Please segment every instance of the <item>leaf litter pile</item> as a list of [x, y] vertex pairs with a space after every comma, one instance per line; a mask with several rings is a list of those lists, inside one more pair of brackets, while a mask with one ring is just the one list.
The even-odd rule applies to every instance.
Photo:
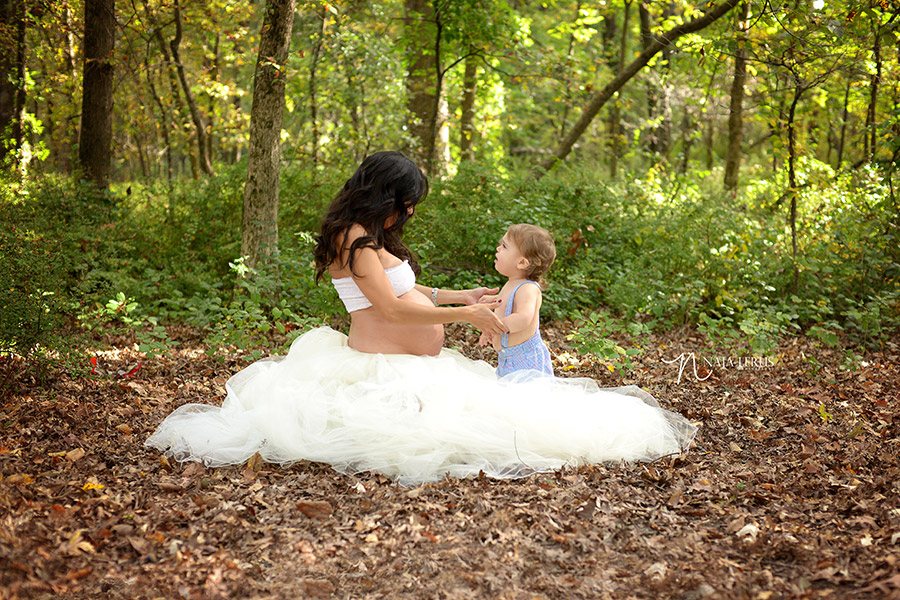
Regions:
[[[700, 338], [689, 330], [648, 337], [633, 370], [621, 377], [596, 360], [566, 352], [565, 331], [545, 329], [561, 376], [591, 376], [607, 386], [635, 383], [654, 393], [664, 407], [681, 413], [701, 427], [689, 453], [648, 464], [595, 465], [508, 481], [473, 478], [404, 489], [379, 474], [343, 475], [322, 464], [301, 462], [284, 469], [252, 459], [244, 466], [210, 469], [196, 463], [175, 464], [142, 444], [166, 415], [185, 402], [222, 403], [226, 379], [246, 364], [233, 354], [222, 363], [205, 356], [197, 331], [170, 330], [181, 343], [171, 355], [143, 360], [130, 343], [113, 339], [97, 359], [99, 375], [77, 378], [59, 375], [40, 385], [15, 371], [16, 363], [0, 363], [0, 370], [12, 371], [0, 413], [0, 598], [216, 599], [221, 598], [645, 598], [900, 598], [900, 407], [898, 403], [900, 344], [867, 353], [846, 370], [846, 354], [796, 337], [777, 349], [777, 360], [739, 366], [707, 352], [710, 374]], [[478, 357], [470, 331], [452, 326], [447, 341]], [[689, 361], [679, 376], [678, 354], [696, 351], [697, 374]]]

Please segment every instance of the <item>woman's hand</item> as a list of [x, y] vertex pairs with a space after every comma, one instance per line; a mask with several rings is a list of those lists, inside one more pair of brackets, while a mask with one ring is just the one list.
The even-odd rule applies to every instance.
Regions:
[[462, 291], [461, 290], [463, 303], [467, 305], [473, 305], [479, 303], [486, 303], [483, 299], [486, 294], [497, 294], [500, 288], [492, 288], [481, 287]]
[[480, 330], [484, 333], [492, 337], [509, 331], [504, 322], [496, 315], [488, 304], [476, 304], [466, 308], [469, 313], [469, 317], [465, 320]]

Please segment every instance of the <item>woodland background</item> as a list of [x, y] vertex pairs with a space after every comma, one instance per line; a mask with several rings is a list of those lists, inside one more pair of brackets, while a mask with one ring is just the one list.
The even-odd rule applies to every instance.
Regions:
[[900, 153], [898, 5], [885, 2], [687, 3], [462, 1], [458, 2], [153, 2], [40, 2], [9, 0], [3, 4], [0, 121], [4, 134], [3, 264], [0, 297], [4, 310], [0, 350], [20, 356], [45, 357], [64, 348], [80, 328], [106, 320], [127, 324], [151, 353], [167, 348], [163, 322], [188, 322], [205, 331], [213, 347], [268, 348], [267, 331], [297, 329], [341, 313], [328, 286], [313, 286], [309, 264], [311, 239], [326, 204], [365, 154], [390, 147], [405, 150], [431, 175], [432, 193], [408, 231], [408, 241], [422, 260], [429, 286], [498, 282], [490, 263], [496, 239], [511, 221], [539, 222], [554, 232], [560, 249], [546, 303], [550, 317], [577, 319], [581, 347], [614, 358], [623, 351], [603, 342], [604, 331], [619, 326], [642, 331], [694, 323], [714, 343], [766, 351], [783, 336], [802, 331], [825, 343], [876, 344], [898, 326], [897, 197], [893, 178]]
[[[853, 592], [865, 597], [897, 597], [900, 530], [896, 375], [900, 288], [896, 171], [900, 153], [900, 4], [887, 1], [687, 2], [459, 0], [352, 1], [0, 0], [0, 495], [0, 597], [289, 597], [313, 595], [416, 597], [424, 580], [432, 597], [825, 597]], [[297, 335], [315, 325], [347, 326], [332, 287], [313, 283], [312, 238], [325, 208], [365, 154], [399, 148], [415, 159], [430, 176], [431, 190], [404, 235], [423, 265], [423, 284], [452, 287], [500, 283], [491, 266], [496, 241], [511, 222], [537, 222], [554, 233], [559, 253], [545, 293], [544, 314], [557, 373], [644, 386], [702, 426], [695, 449], [662, 465], [598, 466], [520, 482], [457, 481], [406, 491], [375, 475], [343, 476], [309, 463], [278, 471], [256, 464], [211, 472], [151, 458], [140, 445], [159, 420], [181, 402], [221, 398], [225, 379], [248, 361], [283, 351]], [[667, 363], [681, 352], [697, 352], [703, 382]], [[472, 331], [454, 326], [447, 343], [479, 358]], [[492, 533], [473, 537], [468, 522], [488, 522]]]

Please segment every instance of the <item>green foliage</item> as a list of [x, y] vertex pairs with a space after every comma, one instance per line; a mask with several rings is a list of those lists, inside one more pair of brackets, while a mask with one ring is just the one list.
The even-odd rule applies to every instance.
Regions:
[[743, 197], [725, 198], [706, 182], [657, 169], [623, 184], [610, 185], [596, 181], [596, 175], [566, 166], [536, 182], [524, 180], [513, 168], [503, 171], [465, 162], [455, 177], [437, 183], [411, 227], [409, 239], [426, 264], [430, 285], [464, 285], [477, 281], [495, 285], [501, 281], [491, 268], [496, 242], [511, 222], [533, 222], [547, 227], [556, 238], [558, 257], [550, 273], [543, 311], [555, 319], [604, 304], [630, 321], [652, 321], [664, 326], [696, 323], [714, 344], [733, 350], [745, 347], [756, 353], [769, 353], [783, 336], [806, 328], [825, 343], [836, 343], [839, 335], [854, 343], [877, 344], [900, 324], [900, 296], [896, 212], [879, 174], [866, 169], [836, 178], [828, 166], [809, 158], [798, 162], [799, 181], [805, 186], [800, 192], [799, 213], [800, 233], [799, 277], [795, 284], [790, 232], [776, 202], [785, 183], [781, 178], [750, 185]]
[[638, 345], [626, 349], [612, 339], [610, 335], [627, 333], [634, 338], [638, 338], [644, 334], [649, 333], [650, 327], [645, 324], [637, 322], [630, 323], [626, 326], [622, 326], [617, 319], [607, 311], [593, 311], [586, 318], [578, 320], [574, 325], [572, 333], [567, 336], [568, 340], [572, 341], [579, 352], [592, 354], [607, 362], [610, 369], [617, 371], [621, 374], [634, 368], [631, 358], [644, 352]]
[[[825, 164], [808, 159], [799, 162], [798, 255], [795, 273], [790, 234], [778, 201], [784, 180], [758, 181], [737, 198], [723, 197], [711, 183], [657, 169], [623, 183], [602, 183], [593, 170], [564, 166], [538, 181], [528, 179], [515, 164], [463, 163], [455, 176], [433, 181], [432, 191], [408, 226], [405, 240], [422, 261], [422, 284], [453, 288], [500, 285], [503, 278], [492, 269], [496, 243], [511, 222], [531, 222], [547, 227], [555, 237], [558, 257], [549, 274], [542, 312], [545, 319], [573, 318], [572, 344], [623, 369], [629, 368], [631, 352], [640, 350], [639, 338], [653, 328], [695, 323], [713, 344], [729, 351], [769, 354], [784, 336], [803, 330], [825, 345], [880, 345], [900, 325], [900, 288], [896, 210], [878, 172], [866, 169], [836, 177]], [[54, 348], [61, 323], [78, 313], [84, 326], [104, 320], [132, 330], [140, 349], [150, 355], [167, 351], [174, 345], [161, 324], [178, 320], [202, 328], [215, 354], [238, 348], [249, 359], [277, 349], [302, 330], [344, 312], [331, 285], [315, 285], [312, 246], [317, 222], [347, 173], [344, 169], [315, 172], [287, 168], [283, 174], [279, 251], [270, 264], [251, 270], [241, 261], [239, 235], [243, 174], [240, 166], [222, 170], [214, 177], [166, 187], [133, 183], [104, 196], [62, 180], [41, 177], [23, 186], [8, 185], [1, 216], [12, 225], [1, 234], [4, 269], [0, 272], [3, 352], [29, 353], [33, 348]], [[611, 339], [635, 339], [633, 351]]]
[[72, 356], [79, 337], [71, 326], [70, 316], [80, 300], [81, 281], [84, 273], [90, 269], [96, 256], [93, 251], [99, 243], [101, 232], [112, 212], [107, 199], [96, 195], [94, 190], [61, 179], [47, 178], [21, 185], [15, 182], [5, 182], [0, 199], [0, 220], [4, 225], [0, 230], [0, 354], [11, 354], [34, 360], [41, 364], [50, 359], [76, 360]]

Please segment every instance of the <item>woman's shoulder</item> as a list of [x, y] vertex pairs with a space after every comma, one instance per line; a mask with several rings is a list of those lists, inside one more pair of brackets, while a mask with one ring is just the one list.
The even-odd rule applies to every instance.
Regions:
[[357, 239], [371, 235], [363, 226], [357, 223], [355, 223], [342, 230], [337, 235], [339, 245], [347, 244], [348, 245]]

